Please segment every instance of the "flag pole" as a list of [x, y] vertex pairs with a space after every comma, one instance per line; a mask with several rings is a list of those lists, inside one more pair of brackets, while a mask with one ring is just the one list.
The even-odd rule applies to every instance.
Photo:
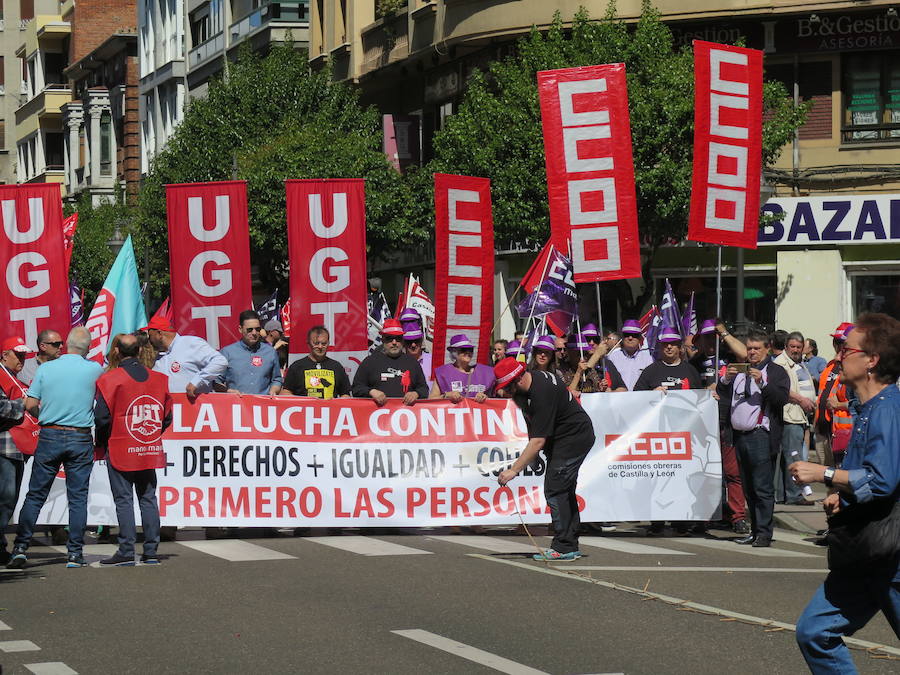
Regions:
[[492, 337], [494, 337], [494, 334], [502, 319], [505, 315], [510, 309], [512, 303], [522, 285], [517, 285], [516, 287], [510, 296], [509, 300], [504, 308], [498, 316], [491, 330]]
[[[535, 290], [539, 290], [545, 279], [548, 266], [554, 250], [553, 244], [551, 242], [549, 251], [545, 261], [539, 283]], [[532, 302], [531, 310], [524, 330], [526, 334], [534, 316], [535, 303]]]
[[[716, 321], [721, 320], [722, 302], [722, 245], [717, 246], [717, 275], [716, 298]], [[720, 355], [720, 345], [721, 341], [718, 335], [716, 337], [716, 348], [714, 370], [718, 375]]]
[[603, 325], [602, 313], [601, 300], [601, 295], [600, 290], [599, 281], [595, 281], [595, 289], [597, 306], [598, 316], [598, 330], [601, 340], [604, 336]]

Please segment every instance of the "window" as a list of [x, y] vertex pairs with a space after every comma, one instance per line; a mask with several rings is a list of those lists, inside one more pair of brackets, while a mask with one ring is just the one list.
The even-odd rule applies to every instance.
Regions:
[[842, 137], [843, 142], [877, 141], [900, 138], [900, 52], [872, 52], [874, 53], [847, 54], [842, 57], [843, 68], [844, 122]]
[[112, 125], [111, 114], [108, 112], [103, 112], [100, 119], [100, 165], [101, 175], [112, 175]]
[[875, 274], [868, 272], [864, 274], [853, 275], [854, 316], [864, 312], [882, 312], [900, 320], [900, 272], [896, 272], [884, 274]]
[[22, 21], [30, 20], [34, 18], [34, 0], [20, 0], [19, 4], [20, 8], [19, 16]]
[[46, 137], [45, 148], [46, 166], [48, 170], [61, 170], [64, 166], [64, 134], [56, 132], [47, 132]]
[[[811, 102], [811, 107], [805, 122], [798, 132], [799, 140], [832, 139], [832, 63], [828, 61], [799, 63], [796, 71], [799, 97], [802, 102]], [[794, 91], [795, 69], [793, 63], [766, 65], [765, 78], [780, 81], [785, 86], [789, 96], [793, 96]]]

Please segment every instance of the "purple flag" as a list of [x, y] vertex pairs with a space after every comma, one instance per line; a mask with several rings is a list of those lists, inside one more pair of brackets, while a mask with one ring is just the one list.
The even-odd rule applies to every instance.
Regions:
[[668, 278], [666, 278], [663, 296], [660, 306], [660, 312], [663, 325], [670, 326], [679, 330], [684, 338], [683, 330], [684, 329], [678, 306], [677, 300], [671, 286]]
[[681, 326], [681, 334], [684, 339], [689, 335], [696, 335], [698, 327], [697, 316], [694, 306], [694, 292], [692, 292], [683, 319]]
[[82, 299], [81, 295], [81, 291], [77, 285], [73, 283], [70, 286], [71, 327], [80, 326], [84, 324], [84, 316]]
[[577, 310], [577, 295], [573, 272], [572, 263], [567, 257], [554, 249], [548, 262], [546, 275], [536, 290], [519, 303], [516, 308], [520, 317], [527, 318], [532, 315], [540, 316], [556, 312], [560, 312], [573, 316]]

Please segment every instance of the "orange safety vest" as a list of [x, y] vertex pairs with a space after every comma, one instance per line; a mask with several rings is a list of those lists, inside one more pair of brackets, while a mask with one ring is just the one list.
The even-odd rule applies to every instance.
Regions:
[[839, 402], [848, 402], [846, 386], [842, 384], [839, 373], [835, 375], [830, 387], [828, 386], [831, 375], [839, 362], [833, 359], [826, 366], [820, 375], [819, 384], [819, 390], [816, 413], [814, 424], [818, 425], [822, 416], [824, 416], [824, 421], [830, 423], [833, 429], [852, 429], [852, 417], [849, 410], [828, 410], [825, 403], [833, 394]]

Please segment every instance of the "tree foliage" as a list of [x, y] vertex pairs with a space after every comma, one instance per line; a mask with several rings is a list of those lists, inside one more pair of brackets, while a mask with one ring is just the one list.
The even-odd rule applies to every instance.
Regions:
[[237, 62], [229, 66], [227, 77], [211, 82], [207, 98], [192, 100], [178, 129], [154, 162], [141, 190], [137, 247], [150, 247], [156, 295], [164, 294], [168, 279], [168, 250], [165, 202], [165, 184], [240, 179], [248, 182], [251, 259], [257, 264], [262, 282], [268, 287], [285, 286], [288, 260], [284, 180], [308, 178], [366, 178], [367, 245], [371, 256], [378, 256], [399, 243], [419, 242], [425, 236], [420, 227], [414, 227], [409, 216], [410, 195], [406, 183], [389, 165], [382, 150], [381, 120], [376, 110], [360, 106], [356, 92], [346, 84], [333, 82], [328, 72], [310, 73], [306, 53], [285, 45], [274, 47], [265, 58], [243, 49]]
[[[491, 64], [487, 72], [474, 72], [459, 110], [435, 136], [433, 170], [489, 177], [492, 182], [492, 199], [496, 240], [543, 242], [550, 235], [543, 144], [536, 77], [537, 71], [609, 63], [624, 63], [626, 67], [641, 242], [650, 250], [644, 272], [647, 278], [653, 251], [661, 244], [685, 237], [689, 207], [693, 148], [693, 54], [689, 48], [677, 50], [671, 32], [658, 14], [645, 0], [641, 19], [632, 27], [617, 18], [613, 2], [601, 20], [591, 20], [584, 8], [577, 13], [568, 29], [558, 12], [546, 33], [535, 29], [519, 42], [515, 54]], [[763, 166], [771, 166], [804, 118], [805, 108], [795, 108], [782, 84], [768, 81], [764, 87], [764, 105], [768, 112], [763, 131]], [[621, 299], [626, 305], [641, 304], [642, 298], [633, 302], [629, 291]]]

